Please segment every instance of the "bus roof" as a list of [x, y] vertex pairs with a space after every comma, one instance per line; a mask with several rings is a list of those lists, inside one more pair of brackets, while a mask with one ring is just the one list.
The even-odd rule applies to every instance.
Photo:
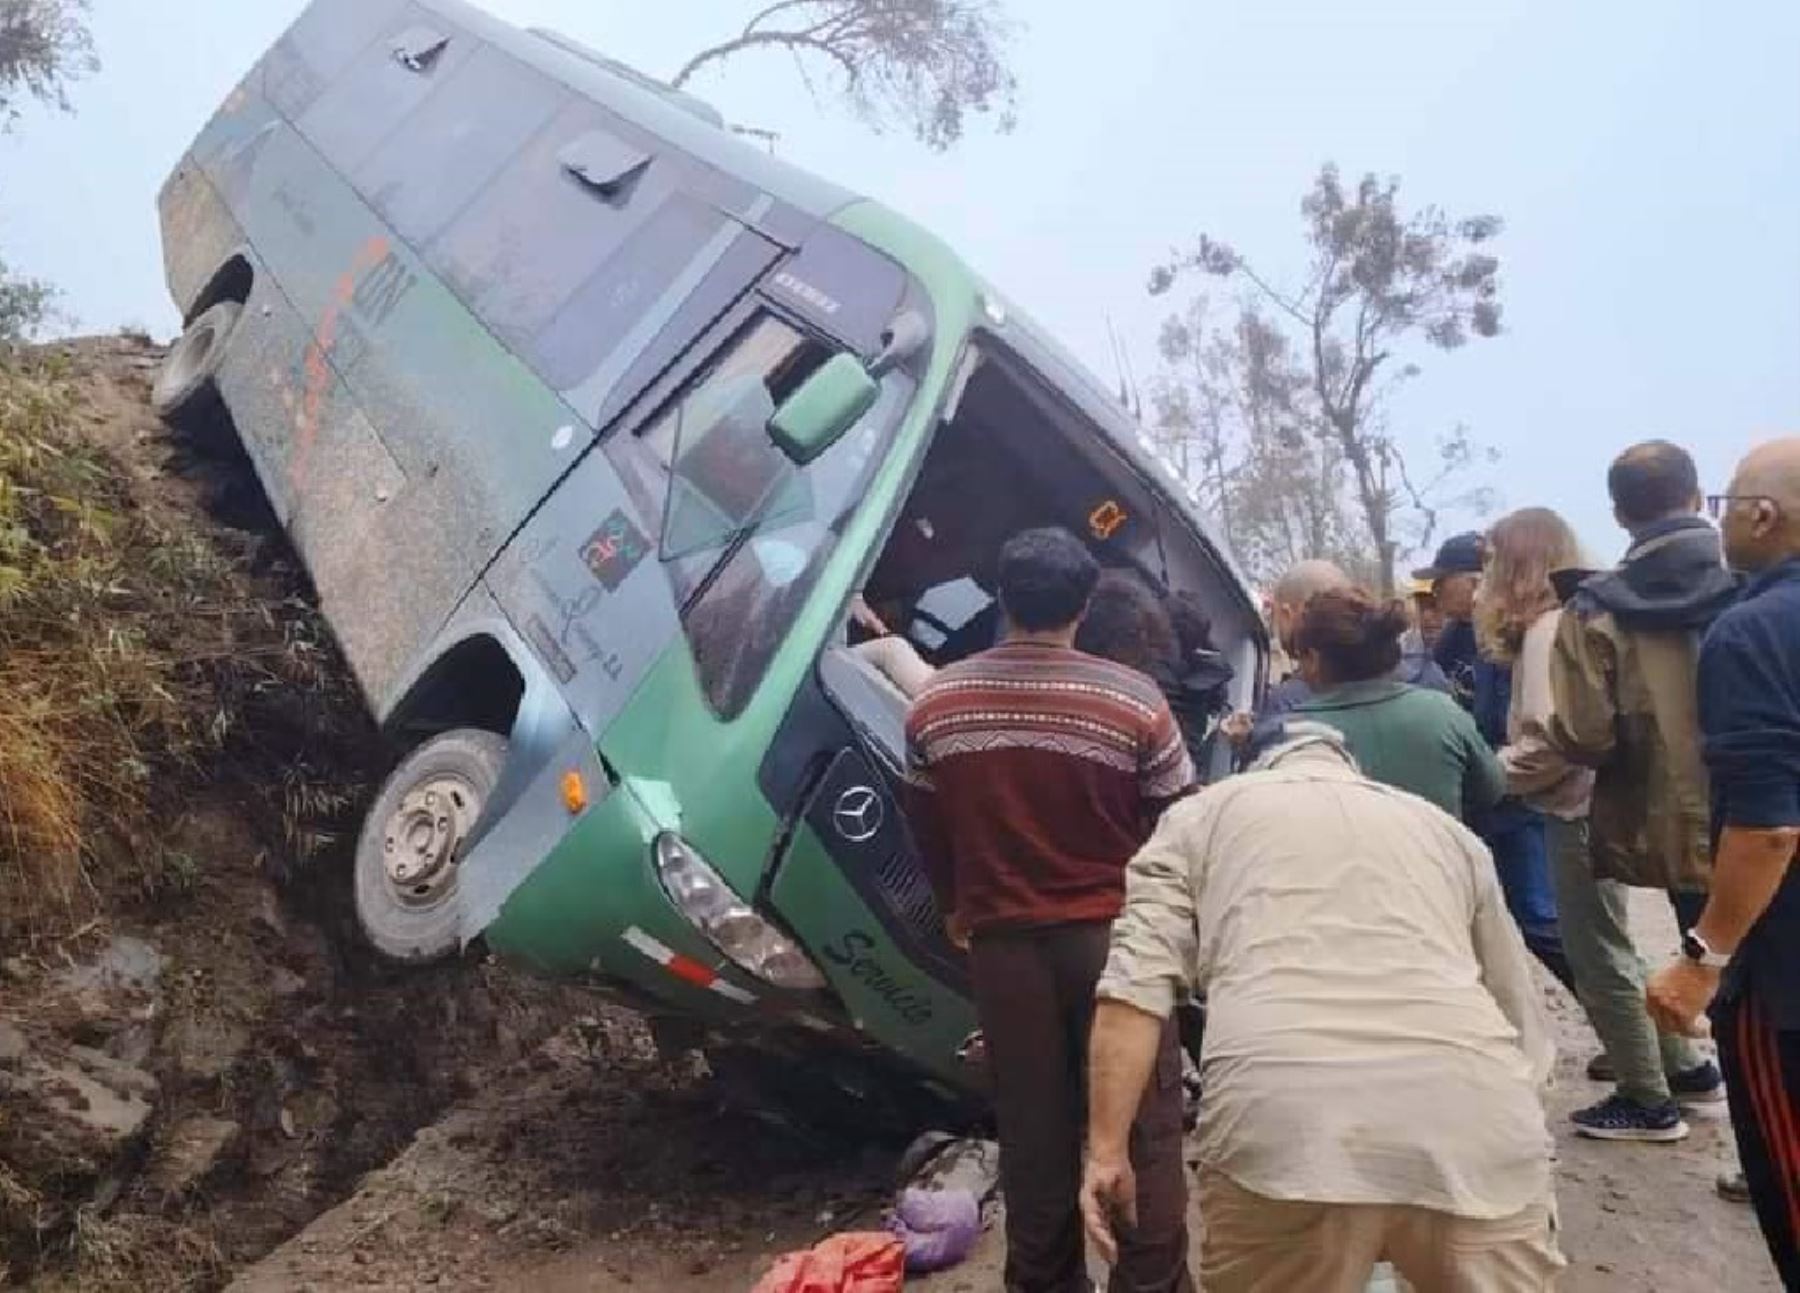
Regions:
[[555, 32], [519, 29], [462, 0], [418, 0], [423, 5], [570, 88], [641, 126], [702, 162], [752, 185], [812, 218], [823, 221], [851, 206], [878, 210], [883, 223], [908, 230], [906, 242], [932, 245], [931, 259], [953, 269], [988, 301], [1004, 305], [1003, 334], [1054, 382], [1106, 439], [1161, 493], [1177, 504], [1241, 585], [1249, 587], [1225, 537], [1204, 514], [1193, 494], [1144, 443], [1137, 423], [1087, 368], [1048, 332], [987, 285], [949, 245], [899, 213], [741, 141], [722, 126], [722, 119], [713, 108]]
[[815, 219], [823, 219], [860, 196], [741, 141], [695, 108], [699, 101], [656, 83], [652, 79], [587, 50], [564, 37], [522, 29], [501, 20], [462, 0], [419, 0], [423, 6], [622, 117], [635, 122], [700, 161], [739, 178]]

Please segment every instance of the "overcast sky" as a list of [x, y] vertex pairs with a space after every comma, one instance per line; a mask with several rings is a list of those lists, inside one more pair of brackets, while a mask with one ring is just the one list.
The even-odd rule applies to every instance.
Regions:
[[[1304, 263], [1297, 201], [1322, 160], [1401, 177], [1410, 200], [1502, 215], [1506, 336], [1425, 360], [1426, 374], [1397, 409], [1397, 427], [1416, 446], [1459, 420], [1505, 455], [1491, 475], [1506, 507], [1543, 503], [1565, 511], [1601, 555], [1618, 550], [1602, 488], [1605, 463], [1626, 442], [1660, 434], [1692, 446], [1712, 484], [1754, 440], [1800, 425], [1800, 5], [1785, 0], [1273, 0], [1010, 0], [1023, 25], [1014, 63], [1025, 94], [1020, 129], [1009, 137], [980, 132], [941, 157], [900, 134], [877, 136], [807, 91], [784, 56], [757, 55], [706, 73], [693, 86], [735, 122], [776, 131], [784, 157], [893, 205], [942, 234], [998, 285], [1113, 380], [1106, 319], [1116, 319], [1142, 377], [1149, 374], [1157, 325], [1171, 303], [1146, 296], [1149, 267], [1204, 229], [1232, 240], [1280, 280]], [[217, 102], [301, 7], [299, 0], [94, 0], [93, 27], [105, 69], [77, 90], [75, 117], [32, 113], [0, 148], [0, 253], [17, 268], [61, 284], [67, 309], [87, 331], [138, 323], [165, 334], [175, 322], [162, 285], [153, 199], [163, 177]], [[755, 7], [739, 0], [485, 0], [503, 18], [555, 27], [648, 71], [665, 76]]]

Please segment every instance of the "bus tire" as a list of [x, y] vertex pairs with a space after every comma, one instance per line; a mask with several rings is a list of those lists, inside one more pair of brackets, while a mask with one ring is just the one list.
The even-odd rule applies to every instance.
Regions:
[[438, 961], [456, 952], [462, 940], [458, 874], [466, 841], [478, 822], [505, 766], [508, 744], [504, 737], [479, 729], [457, 729], [432, 738], [410, 753], [387, 779], [369, 811], [359, 836], [354, 865], [355, 908], [364, 936], [379, 953], [392, 960], [416, 964]]
[[243, 305], [233, 301], [221, 301], [195, 317], [169, 350], [152, 389], [151, 405], [163, 422], [201, 442], [219, 437], [228, 416], [215, 383], [232, 335], [242, 315]]

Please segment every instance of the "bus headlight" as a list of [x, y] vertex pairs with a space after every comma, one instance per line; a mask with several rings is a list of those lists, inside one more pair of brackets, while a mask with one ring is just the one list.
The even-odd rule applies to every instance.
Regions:
[[667, 832], [656, 839], [652, 852], [660, 881], [674, 905], [730, 961], [752, 975], [778, 988], [810, 991], [826, 988], [825, 978], [798, 945], [744, 902], [691, 844]]

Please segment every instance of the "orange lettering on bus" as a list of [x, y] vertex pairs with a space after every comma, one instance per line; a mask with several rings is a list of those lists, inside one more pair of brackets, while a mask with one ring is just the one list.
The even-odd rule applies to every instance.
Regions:
[[303, 390], [296, 418], [294, 446], [289, 465], [290, 482], [296, 494], [303, 492], [308, 477], [310, 460], [319, 430], [325, 398], [329, 391], [332, 372], [329, 356], [336, 340], [341, 318], [354, 297], [358, 280], [387, 257], [390, 247], [387, 237], [378, 235], [371, 238], [359, 249], [350, 266], [337, 280], [331, 298], [321, 313], [303, 362]]

